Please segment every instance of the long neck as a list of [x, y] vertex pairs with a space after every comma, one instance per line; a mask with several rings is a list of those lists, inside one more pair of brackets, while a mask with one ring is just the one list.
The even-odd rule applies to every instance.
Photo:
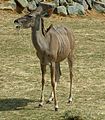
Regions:
[[32, 28], [32, 41], [37, 51], [45, 51], [47, 49], [47, 45], [45, 41], [45, 38], [42, 32], [42, 27], [41, 18], [38, 14], [38, 16], [36, 16], [34, 26]]

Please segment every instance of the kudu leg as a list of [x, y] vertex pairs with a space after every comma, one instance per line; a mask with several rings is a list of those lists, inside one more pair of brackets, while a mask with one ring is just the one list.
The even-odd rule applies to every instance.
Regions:
[[[55, 87], [58, 87], [57, 86], [57, 82], [58, 84], [61, 74], [60, 63], [56, 63], [55, 66], [56, 67], [55, 74]], [[50, 102], [53, 101], [54, 95], [53, 96], [53, 91], [51, 91], [50, 98], [49, 96], [48, 103], [52, 103]], [[55, 89], [56, 89], [57, 88], [55, 88]]]
[[54, 97], [54, 101], [55, 111], [59, 110], [58, 109], [58, 103], [56, 93], [56, 87], [55, 74], [56, 70], [55, 66], [55, 62], [52, 62], [50, 67], [51, 71], [51, 83]]
[[42, 77], [42, 87], [41, 96], [41, 100], [39, 106], [43, 106], [44, 102], [44, 90], [45, 78], [46, 69], [46, 65], [42, 65], [41, 63], [41, 67]]
[[68, 101], [69, 103], [72, 102], [72, 80], [73, 76], [72, 71], [73, 64], [72, 57], [70, 55], [68, 58], [69, 69], [70, 73], [70, 87], [69, 100]]
[[58, 83], [61, 75], [60, 63], [56, 63], [55, 68], [56, 66], [56, 80]]

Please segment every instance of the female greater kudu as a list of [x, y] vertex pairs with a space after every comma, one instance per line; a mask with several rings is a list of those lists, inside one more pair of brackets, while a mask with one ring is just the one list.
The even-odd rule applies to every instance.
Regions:
[[[64, 60], [66, 58], [68, 58], [68, 62], [70, 71], [70, 89], [69, 102], [73, 101], [72, 100], [71, 94], [72, 84], [72, 68], [73, 58], [74, 40], [74, 36], [72, 32], [67, 28], [62, 26], [54, 26], [52, 25], [48, 31], [43, 36], [42, 25], [42, 16], [45, 16], [46, 10], [44, 13], [42, 7], [39, 6], [35, 11], [33, 11], [27, 15], [24, 16], [20, 18], [15, 20], [14, 23], [15, 23], [19, 26], [17, 27], [27, 28], [31, 28], [32, 32], [32, 40], [33, 44], [36, 49], [38, 58], [40, 59], [40, 62], [42, 74], [42, 84], [41, 101], [40, 106], [43, 106], [44, 100], [44, 87], [45, 79], [44, 79], [46, 71], [46, 65], [50, 64], [51, 76], [52, 93], [50, 98], [49, 101], [50, 101], [54, 98], [55, 111], [59, 110], [58, 109], [58, 104], [57, 100], [56, 93], [57, 82], [59, 78], [59, 73], [57, 69], [60, 62]], [[51, 11], [49, 10], [47, 11], [47, 12]]]

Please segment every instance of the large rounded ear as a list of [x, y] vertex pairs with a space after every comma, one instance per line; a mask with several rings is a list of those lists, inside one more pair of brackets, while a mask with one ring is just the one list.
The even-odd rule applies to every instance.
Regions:
[[47, 4], [43, 3], [41, 3], [40, 2], [39, 7], [43, 7], [42, 8], [41, 16], [44, 17], [50, 17], [52, 14], [55, 8], [54, 5]]
[[41, 6], [37, 7], [34, 11], [31, 11], [30, 16], [33, 16], [34, 17], [39, 14], [41, 15], [41, 14], [43, 10]]
[[43, 10], [44, 9], [40, 6], [38, 6], [35, 11], [36, 11], [37, 14], [41, 14], [41, 13]]

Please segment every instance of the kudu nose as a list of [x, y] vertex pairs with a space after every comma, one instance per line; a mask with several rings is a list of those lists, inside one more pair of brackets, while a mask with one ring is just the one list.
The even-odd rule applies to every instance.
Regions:
[[19, 29], [20, 28], [19, 21], [17, 20], [16, 21], [15, 19], [14, 24], [17, 26], [15, 27]]
[[14, 23], [18, 23], [18, 20], [15, 20]]

